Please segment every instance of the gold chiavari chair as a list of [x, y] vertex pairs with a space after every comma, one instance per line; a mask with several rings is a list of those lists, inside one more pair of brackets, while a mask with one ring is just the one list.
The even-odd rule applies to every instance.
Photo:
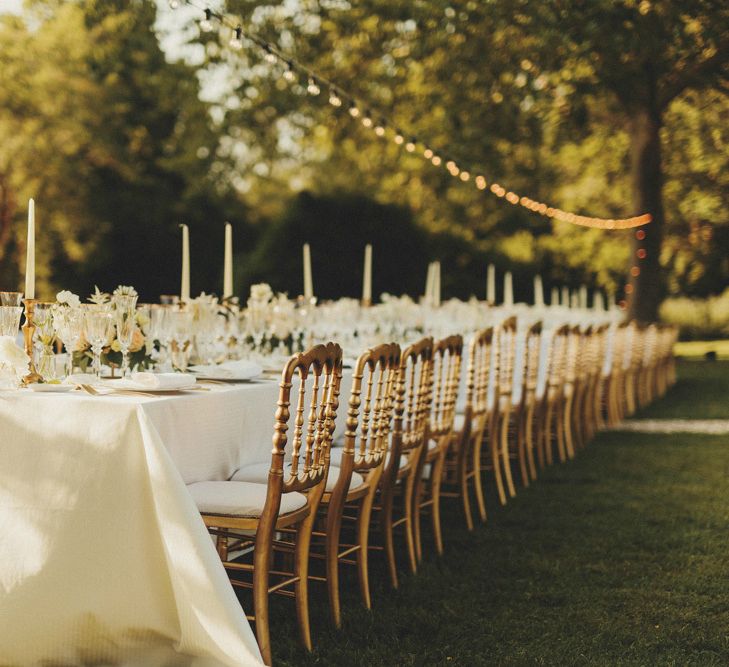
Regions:
[[454, 425], [462, 362], [463, 338], [459, 335], [452, 335], [438, 341], [433, 345], [432, 370], [431, 407], [429, 417], [428, 440], [419, 464], [422, 471], [417, 476], [415, 492], [414, 522], [413, 526], [416, 555], [419, 562], [422, 558], [422, 546], [420, 524], [420, 517], [423, 510], [429, 509], [431, 514], [436, 550], [439, 556], [443, 553], [443, 546], [440, 516], [440, 492], [446, 458], [456, 436]]
[[638, 371], [642, 357], [642, 331], [635, 322], [630, 322], [628, 330], [628, 340], [626, 349], [624, 363], [625, 367], [623, 392], [624, 397], [622, 413], [623, 417], [633, 415], [637, 409], [636, 386], [636, 380]]
[[592, 435], [605, 428], [605, 420], [603, 414], [603, 406], [606, 394], [609, 374], [609, 368], [606, 369], [607, 363], [608, 351], [610, 332], [610, 325], [604, 324], [597, 329], [596, 358], [593, 367], [593, 373], [590, 402], [593, 410], [592, 419], [592, 426], [593, 430]]
[[523, 486], [528, 486], [530, 480], [536, 480], [535, 445], [535, 428], [534, 423], [537, 410], [537, 398], [536, 394], [541, 352], [542, 330], [542, 322], [536, 322], [526, 332], [524, 352], [523, 379], [520, 399], [517, 412], [518, 418], [517, 440], [518, 444], [518, 457]]
[[[344, 447], [332, 448], [329, 478], [336, 472], [333, 489], [325, 491], [319, 509], [324, 530], [313, 531], [315, 543], [318, 537], [324, 540], [323, 554], [312, 549], [312, 556], [323, 556], [326, 562], [326, 577], [309, 576], [315, 580], [325, 580], [327, 584], [332, 618], [336, 628], [341, 626], [341, 609], [339, 589], [339, 563], [357, 565], [361, 595], [366, 608], [371, 608], [368, 566], [368, 554], [370, 519], [376, 490], [380, 481], [388, 452], [401, 358], [401, 350], [398, 344], [382, 344], [361, 354], [354, 367], [352, 387], [348, 407]], [[341, 543], [343, 519], [348, 529], [344, 534], [352, 537], [350, 543]]]
[[442, 482], [441, 497], [461, 498], [468, 531], [473, 531], [473, 520], [471, 510], [469, 492], [469, 483], [473, 484], [479, 515], [482, 522], [486, 521], [487, 516], [482, 484], [482, 447], [489, 429], [493, 405], [488, 399], [492, 360], [492, 346], [494, 331], [492, 327], [477, 332], [471, 339], [468, 349], [467, 382], [464, 413], [455, 417], [454, 428], [456, 435], [452, 447], [447, 456]]
[[[196, 502], [206, 525], [217, 538], [218, 551], [234, 586], [252, 590], [254, 614], [247, 617], [255, 622], [258, 642], [264, 662], [271, 665], [271, 652], [269, 622], [269, 594], [276, 593], [294, 597], [302, 642], [309, 651], [312, 647], [310, 633], [308, 601], [308, 571], [310, 539], [317, 508], [325, 489], [329, 465], [329, 454], [335, 423], [342, 368], [342, 350], [337, 344], [316, 345], [306, 352], [292, 356], [283, 369], [275, 418], [272, 456], [266, 484], [240, 480], [199, 482], [188, 485], [188, 489]], [[294, 411], [290, 411], [293, 380], [298, 379]], [[286, 459], [290, 423], [294, 425], [290, 449], [290, 458]], [[244, 557], [228, 560], [232, 550], [244, 552]], [[245, 477], [244, 468], [233, 477]], [[279, 580], [274, 585], [269, 584], [271, 576]], [[248, 537], [253, 530], [256, 537]]]
[[577, 355], [575, 368], [574, 395], [571, 415], [573, 440], [575, 450], [584, 448], [589, 438], [589, 421], [592, 411], [587, 409], [587, 400], [591, 370], [594, 354], [594, 334], [596, 329], [592, 326], [588, 326], [584, 331], [580, 330]]
[[626, 352], [629, 352], [629, 337], [631, 333], [631, 324], [623, 321], [614, 331], [612, 345], [612, 365], [607, 392], [607, 426], [613, 428], [619, 424], [624, 417], [625, 383], [625, 362]]
[[512, 406], [513, 378], [513, 370], [516, 340], [516, 317], [510, 317], [497, 328], [496, 335], [496, 374], [498, 379], [495, 389], [495, 406], [489, 438], [493, 470], [499, 501], [503, 506], [507, 501], [507, 492], [510, 497], [514, 497], [516, 493], [512, 477], [509, 454], [509, 429]]
[[572, 459], [575, 455], [576, 447], [573, 418], [575, 394], [578, 377], [579, 354], [582, 342], [582, 335], [579, 325], [569, 328], [565, 368], [562, 410], [563, 414], [562, 423], [564, 434], [564, 446], [567, 458]]
[[655, 378], [657, 363], [658, 329], [655, 324], [651, 324], [643, 330], [643, 351], [639, 376], [637, 394], [639, 407], [644, 407], [651, 403], [654, 399]]
[[565, 395], [564, 391], [567, 355], [570, 333], [569, 325], [563, 325], [555, 331], [550, 342], [547, 378], [547, 385], [541, 411], [543, 415], [541, 421], [543, 425], [540, 441], [543, 454], [539, 459], [543, 459], [546, 465], [551, 465], [554, 460], [554, 447], [552, 443], [556, 443], [557, 453], [560, 462], [566, 462], [566, 451], [564, 437], [564, 412], [563, 407]]
[[414, 493], [420, 459], [427, 443], [432, 383], [433, 338], [427, 336], [402, 351], [398, 376], [395, 408], [389, 455], [386, 459], [373, 508], [373, 521], [379, 524], [384, 549], [392, 588], [398, 588], [398, 581], [394, 543], [394, 530], [402, 525], [406, 544], [410, 569], [415, 574], [417, 567], [413, 528]]

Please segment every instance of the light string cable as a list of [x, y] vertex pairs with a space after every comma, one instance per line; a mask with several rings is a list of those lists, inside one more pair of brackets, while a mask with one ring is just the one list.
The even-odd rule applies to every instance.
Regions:
[[204, 15], [199, 21], [200, 29], [204, 32], [214, 31], [214, 20], [233, 31], [229, 46], [236, 50], [243, 48], [243, 37], [262, 49], [266, 61], [283, 65], [285, 79], [290, 82], [297, 80], [297, 76], [306, 78], [306, 91], [313, 96], [317, 96], [326, 88], [329, 93], [328, 102], [334, 108], [346, 110], [352, 118], [360, 121], [365, 128], [372, 130], [377, 137], [391, 139], [409, 153], [421, 152], [423, 158], [436, 167], [444, 166], [451, 176], [465, 183], [472, 180], [477, 189], [489, 192], [513, 205], [519, 205], [534, 213], [578, 226], [613, 230], [639, 227], [651, 222], [651, 215], [647, 213], [633, 217], [616, 219], [581, 215], [558, 208], [526, 196], [520, 195], [495, 182], [489, 184], [485, 176], [478, 170], [464, 168], [453, 159], [431, 148], [429, 143], [403, 131], [385, 115], [371, 110], [371, 105], [365, 104], [334, 82], [323, 76], [295, 58], [282, 52], [277, 46], [244, 28], [242, 23], [192, 0], [169, 0], [170, 8], [175, 9], [184, 4], [200, 10]]

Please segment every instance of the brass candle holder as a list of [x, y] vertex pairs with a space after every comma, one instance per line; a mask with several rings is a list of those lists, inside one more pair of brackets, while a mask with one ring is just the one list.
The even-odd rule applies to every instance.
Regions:
[[26, 386], [41, 381], [42, 377], [37, 373], [33, 358], [33, 341], [36, 328], [34, 321], [34, 314], [36, 299], [26, 299], [23, 300], [25, 308], [25, 322], [21, 328], [24, 336], [24, 345], [25, 351], [29, 358], [29, 373], [23, 378], [23, 385]]

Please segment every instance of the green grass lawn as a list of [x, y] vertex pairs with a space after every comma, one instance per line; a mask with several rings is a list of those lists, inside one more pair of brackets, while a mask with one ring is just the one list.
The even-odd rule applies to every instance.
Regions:
[[[370, 613], [360, 606], [354, 571], [344, 570], [344, 627], [336, 632], [329, 623], [324, 587], [312, 583], [312, 626], [315, 651], [308, 655], [298, 644], [292, 601], [276, 598], [272, 606], [272, 635], [275, 663], [279, 665], [727, 665], [729, 660], [729, 437], [602, 433], [576, 460], [564, 465], [555, 465], [502, 509], [490, 496], [488, 523], [469, 535], [455, 506], [447, 506], [444, 518], [446, 553], [436, 559], [426, 537], [426, 559], [417, 576], [403, 576], [399, 591], [389, 590], [380, 558], [373, 557], [373, 609]], [[680, 382], [669, 397], [644, 413], [653, 417], [729, 417], [729, 364], [692, 362], [680, 364]]]

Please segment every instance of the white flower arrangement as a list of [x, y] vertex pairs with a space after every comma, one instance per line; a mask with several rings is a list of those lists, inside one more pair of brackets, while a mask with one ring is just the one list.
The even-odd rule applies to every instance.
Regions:
[[66, 306], [73, 308], [78, 308], [80, 305], [80, 298], [75, 294], [67, 290], [63, 290], [58, 292], [56, 296], [56, 300], [59, 305]]
[[0, 376], [4, 379], [9, 380], [11, 384], [18, 384], [25, 375], [27, 375], [29, 368], [30, 359], [24, 350], [17, 345], [14, 337], [10, 336], [0, 336]]

